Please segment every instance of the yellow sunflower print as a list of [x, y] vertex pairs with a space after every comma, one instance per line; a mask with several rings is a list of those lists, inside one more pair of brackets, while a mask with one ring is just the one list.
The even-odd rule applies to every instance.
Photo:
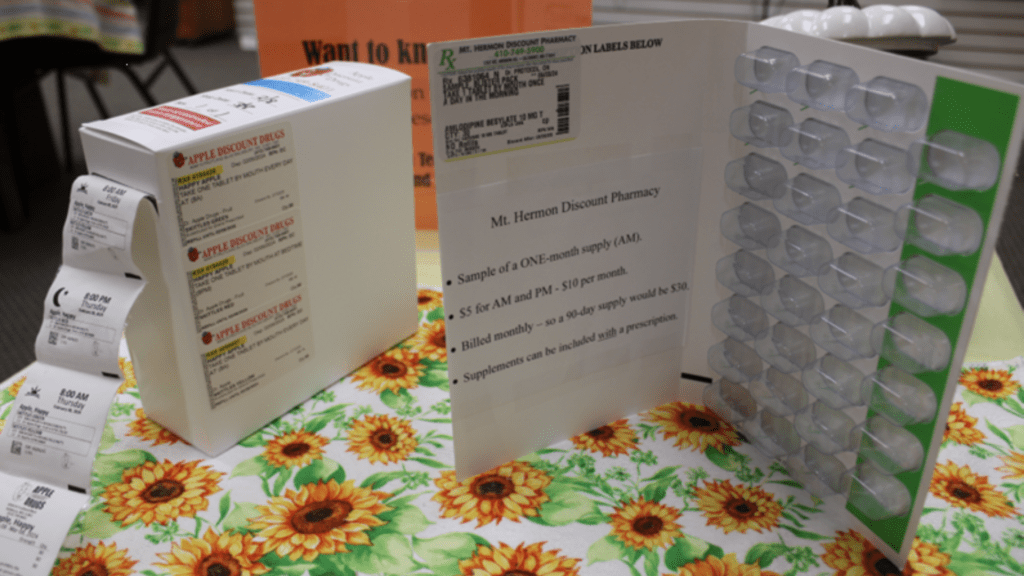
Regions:
[[17, 397], [18, 394], [22, 386], [27, 379], [27, 376], [23, 376], [10, 385], [7, 390], [13, 397]]
[[953, 404], [949, 415], [943, 437], [943, 442], [952, 441], [964, 445], [976, 444], [985, 440], [985, 436], [983, 432], [976, 428], [977, 418], [971, 416], [963, 410], [961, 401]]
[[118, 360], [119, 366], [124, 376], [124, 380], [119, 387], [116, 394], [124, 393], [128, 390], [137, 387], [137, 383], [132, 362], [124, 357], [119, 357]]
[[114, 544], [106, 545], [101, 541], [97, 544], [89, 544], [85, 547], [76, 549], [71, 556], [60, 561], [52, 572], [52, 576], [83, 576], [89, 574], [112, 576], [127, 576], [133, 573], [133, 567], [138, 562], [127, 556], [127, 550], [118, 550]]
[[1024, 454], [1013, 452], [1005, 456], [999, 456], [1004, 465], [995, 469], [1008, 474], [1003, 479], [1012, 480], [1024, 479]]
[[681, 527], [676, 521], [681, 516], [678, 509], [655, 502], [646, 501], [642, 498], [617, 507], [610, 516], [612, 528], [611, 534], [620, 540], [627, 546], [634, 549], [644, 548], [651, 550], [662, 547], [668, 547], [674, 539], [682, 536]]
[[675, 439], [675, 448], [690, 448], [695, 451], [703, 452], [710, 446], [720, 450], [727, 446], [739, 446], [741, 443], [739, 435], [733, 427], [704, 406], [680, 402], [674, 402], [652, 409], [643, 416], [645, 420], [661, 425], [665, 440]]
[[694, 491], [698, 506], [707, 518], [707, 525], [720, 527], [726, 534], [735, 531], [742, 533], [752, 529], [756, 531], [771, 530], [778, 526], [778, 520], [782, 513], [782, 506], [775, 500], [773, 495], [759, 487], [747, 487], [743, 485], [733, 485], [730, 480], [705, 482], [705, 486]]
[[421, 311], [429, 312], [443, 305], [443, 297], [441, 292], [431, 289], [419, 289], [417, 294], [418, 304], [418, 309]]
[[422, 326], [418, 331], [409, 341], [412, 348], [419, 354], [421, 358], [427, 358], [437, 361], [447, 361], [447, 354], [446, 331], [444, 320], [437, 320], [429, 324]]
[[474, 576], [511, 576], [515, 575], [578, 576], [580, 559], [558, 556], [559, 549], [543, 551], [543, 542], [527, 545], [521, 544], [514, 548], [503, 543], [494, 548], [479, 545], [477, 550], [471, 558], [459, 561], [460, 574]]
[[443, 471], [439, 477], [434, 479], [435, 485], [441, 489], [431, 500], [441, 504], [441, 516], [446, 518], [459, 517], [465, 523], [476, 519], [478, 528], [493, 521], [497, 524], [506, 518], [517, 523], [522, 516], [537, 516], [540, 506], [549, 499], [544, 490], [551, 482], [551, 478], [544, 472], [523, 462], [513, 461], [461, 482], [457, 482], [454, 469]]
[[995, 370], [983, 368], [973, 368], [963, 370], [959, 379], [959, 383], [975, 393], [993, 399], [999, 399], [1007, 397], [1013, 394], [1019, 389], [1020, 385], [1007, 370]]
[[202, 538], [187, 538], [178, 543], [172, 544], [171, 552], [156, 554], [162, 561], [153, 564], [164, 568], [175, 576], [207, 576], [211, 575], [236, 576], [258, 576], [270, 570], [258, 561], [263, 554], [262, 544], [253, 542], [253, 536], [249, 534], [229, 533], [218, 534], [209, 528]]
[[163, 463], [150, 462], [125, 470], [122, 474], [122, 481], [106, 487], [102, 498], [108, 503], [104, 510], [111, 514], [113, 520], [121, 522], [125, 526], [140, 520], [147, 526], [154, 522], [163, 525], [180, 517], [194, 517], [198, 512], [206, 510], [209, 505], [208, 497], [220, 490], [218, 483], [224, 473], [215, 471], [206, 466], [199, 466], [202, 461], [180, 462], [174, 463], [166, 459]]
[[349, 546], [368, 546], [372, 544], [366, 533], [372, 528], [386, 524], [378, 515], [393, 509], [382, 502], [389, 494], [355, 486], [353, 479], [340, 484], [332, 479], [326, 483], [320, 482], [303, 486], [298, 492], [288, 489], [284, 497], [274, 497], [267, 504], [256, 507], [261, 516], [249, 519], [249, 529], [259, 531], [258, 536], [266, 539], [263, 545], [265, 552], [274, 551], [282, 558], [287, 557], [294, 561], [300, 558], [309, 563], [319, 556], [350, 552]]
[[348, 437], [348, 451], [356, 453], [359, 459], [365, 459], [373, 463], [389, 464], [404, 461], [417, 448], [416, 432], [408, 421], [383, 414], [375, 415], [371, 414], [353, 422]]
[[299, 430], [283, 434], [270, 440], [264, 450], [263, 456], [271, 466], [280, 468], [301, 467], [307, 466], [315, 460], [323, 459], [324, 446], [330, 443], [329, 438], [301, 429]]
[[614, 457], [620, 455], [625, 455], [637, 448], [637, 434], [627, 423], [627, 419], [622, 419], [571, 438], [572, 442], [577, 448], [596, 453], [600, 452], [604, 457]]
[[386, 389], [397, 394], [402, 389], [413, 389], [419, 386], [418, 381], [425, 371], [425, 367], [420, 362], [419, 354], [411, 350], [400, 348], [393, 348], [375, 358], [355, 372], [352, 377], [354, 382], [358, 383], [358, 389], [379, 393]]
[[147, 441], [152, 442], [154, 446], [165, 444], [172, 445], [179, 442], [184, 442], [180, 437], [148, 418], [142, 408], [137, 408], [135, 412], [136, 419], [129, 425], [126, 435], [131, 436], [135, 436]]
[[853, 530], [846, 532], [837, 532], [837, 538], [831, 543], [824, 544], [825, 553], [822, 558], [825, 564], [836, 571], [833, 576], [882, 576], [899, 574], [899, 569], [859, 533]]
[[930, 486], [930, 493], [945, 500], [954, 506], [976, 512], [981, 512], [991, 517], [1000, 517], [1011, 518], [1019, 515], [1004, 495], [988, 482], [987, 476], [977, 476], [967, 465], [961, 466], [949, 460], [946, 464], [937, 464]]
[[693, 562], [680, 567], [677, 576], [778, 576], [776, 572], [762, 570], [759, 564], [751, 564], [739, 563], [735, 553], [730, 553], [721, 558], [710, 556]]
[[937, 546], [915, 537], [908, 559], [903, 571], [903, 576], [957, 576], [951, 571], [947, 567], [951, 560], [950, 556], [940, 551]]

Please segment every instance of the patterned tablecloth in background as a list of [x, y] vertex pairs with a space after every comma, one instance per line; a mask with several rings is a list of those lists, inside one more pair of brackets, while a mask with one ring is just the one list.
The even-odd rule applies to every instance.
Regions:
[[[216, 458], [208, 458], [144, 416], [130, 361], [121, 360], [126, 379], [113, 404], [94, 472], [91, 505], [80, 514], [66, 539], [54, 575], [235, 575], [469, 574], [480, 576], [650, 575], [745, 576], [793, 574], [867, 576], [900, 572], [855, 532], [836, 529], [819, 505], [777, 465], [763, 458], [730, 427], [700, 405], [673, 403], [611, 423], [461, 483], [454, 479], [444, 323], [440, 292], [420, 290], [420, 332]], [[903, 574], [1024, 574], [1024, 393], [1014, 371], [1024, 360], [965, 368], [914, 550]], [[6, 418], [21, 381], [16, 377], [0, 386], [0, 416]]]
[[118, 53], [141, 54], [143, 50], [143, 36], [134, 3], [129, 0], [0, 0], [0, 41], [15, 38], [39, 36], [55, 36], [95, 42], [105, 50]]

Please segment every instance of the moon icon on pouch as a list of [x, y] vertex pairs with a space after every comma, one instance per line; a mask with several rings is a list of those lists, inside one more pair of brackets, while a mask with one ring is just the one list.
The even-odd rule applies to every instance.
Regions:
[[52, 300], [55, 307], [60, 307], [61, 305], [59, 301], [60, 296], [68, 294], [68, 292], [64, 287], [57, 289], [54, 294]]

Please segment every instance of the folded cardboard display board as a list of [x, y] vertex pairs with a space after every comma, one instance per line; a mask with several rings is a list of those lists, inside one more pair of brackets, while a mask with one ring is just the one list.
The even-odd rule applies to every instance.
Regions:
[[[746, 23], [709, 20], [601, 27], [433, 44], [429, 47], [442, 273], [445, 293], [457, 469], [462, 477], [632, 413], [675, 399], [706, 403], [837, 510], [837, 527], [856, 527], [901, 566], [912, 545], [1021, 145], [1020, 85], [859, 47]], [[688, 421], [694, 432], [713, 423]]]
[[86, 124], [80, 132], [89, 172], [153, 196], [157, 209], [157, 253], [137, 260], [148, 283], [129, 317], [126, 334], [147, 415], [205, 452], [215, 455], [413, 332], [416, 328], [414, 238], [408, 76], [388, 69], [358, 63], [330, 63], [189, 97], [115, 118]]

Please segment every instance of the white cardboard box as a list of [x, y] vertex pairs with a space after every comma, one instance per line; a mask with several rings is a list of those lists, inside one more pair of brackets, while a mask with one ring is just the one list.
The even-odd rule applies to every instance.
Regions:
[[143, 271], [149, 284], [132, 311], [126, 332], [144, 408], [149, 416], [210, 455], [220, 452], [405, 337], [416, 329], [413, 197], [410, 130], [407, 117], [410, 104], [409, 78], [401, 73], [371, 65], [336, 62], [189, 97], [116, 118], [87, 124], [80, 130], [89, 171], [152, 195], [159, 211], [155, 246], [136, 245], [136, 251], [152, 250]]

